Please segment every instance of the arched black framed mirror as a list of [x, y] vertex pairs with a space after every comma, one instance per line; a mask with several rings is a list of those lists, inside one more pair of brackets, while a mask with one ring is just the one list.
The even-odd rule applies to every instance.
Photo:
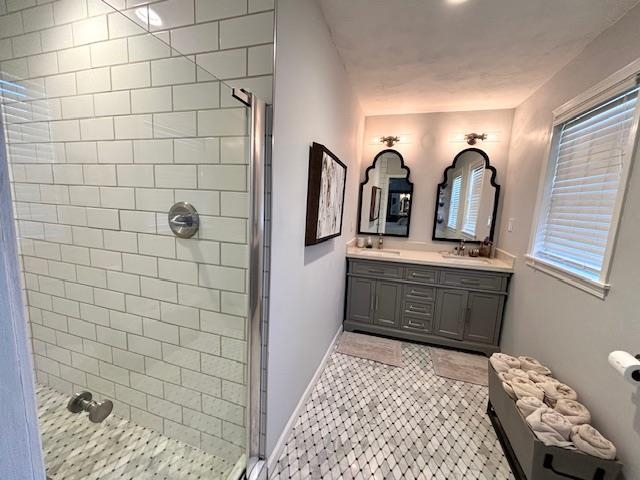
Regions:
[[500, 187], [496, 182], [497, 171], [490, 163], [488, 155], [482, 150], [475, 148], [470, 148], [462, 151], [456, 155], [452, 164], [445, 169], [443, 182], [438, 185], [432, 239], [437, 240], [457, 242], [464, 240], [470, 242], [482, 242], [486, 237], [493, 241], [499, 197]]
[[358, 233], [402, 237], [409, 237], [411, 206], [413, 191], [413, 183], [409, 180], [410, 169], [405, 166], [403, 156], [394, 149], [387, 149], [378, 153], [374, 159], [372, 165], [367, 168], [364, 181], [360, 185], [358, 225]]

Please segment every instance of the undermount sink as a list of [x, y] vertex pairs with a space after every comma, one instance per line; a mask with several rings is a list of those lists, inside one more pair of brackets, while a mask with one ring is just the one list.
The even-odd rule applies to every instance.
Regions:
[[486, 264], [491, 263], [489, 259], [482, 257], [477, 257], [461, 256], [450, 253], [444, 253], [446, 254], [441, 254], [443, 258], [458, 261], [462, 263], [477, 264]]
[[401, 253], [400, 251], [396, 250], [391, 250], [363, 249], [362, 252], [363, 253], [367, 255], [379, 256], [383, 256], [387, 254], [396, 255], [400, 255]]

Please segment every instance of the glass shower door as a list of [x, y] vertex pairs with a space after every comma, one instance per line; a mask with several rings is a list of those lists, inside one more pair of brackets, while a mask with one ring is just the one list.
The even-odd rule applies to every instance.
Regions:
[[[232, 87], [244, 87], [270, 100], [273, 41], [273, 4], [267, 1], [211, 2], [196, 0], [131, 1], [59, 0], [51, 2], [0, 2], [0, 56], [2, 111], [24, 285], [37, 382], [41, 429], [48, 476], [53, 480], [79, 478], [235, 478], [246, 468], [249, 457], [259, 456], [260, 302], [261, 295], [262, 185], [259, 158], [265, 145], [257, 131], [264, 104], [238, 90], [233, 98]], [[72, 413], [65, 408], [71, 395], [88, 390], [97, 402], [112, 401], [113, 413], [100, 424], [91, 423], [86, 412]], [[182, 213], [169, 215], [172, 205], [189, 203], [199, 215], [199, 229], [192, 238], [178, 238], [169, 226], [193, 221]]]

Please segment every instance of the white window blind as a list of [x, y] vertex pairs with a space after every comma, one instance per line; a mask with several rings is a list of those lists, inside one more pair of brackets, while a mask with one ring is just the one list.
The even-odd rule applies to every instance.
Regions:
[[476, 231], [481, 199], [485, 167], [484, 162], [475, 165], [471, 167], [470, 172], [466, 206], [465, 208], [462, 231], [465, 233], [472, 236], [476, 236]]
[[589, 280], [602, 281], [603, 264], [606, 258], [612, 222], [614, 218], [619, 191], [623, 186], [623, 164], [634, 145], [630, 140], [631, 129], [634, 125], [638, 100], [638, 87], [635, 86], [557, 126], [554, 138], [551, 175], [547, 184], [547, 195], [542, 205], [540, 221], [533, 247], [533, 256]]
[[458, 217], [460, 201], [461, 190], [462, 182], [462, 175], [457, 175], [453, 180], [452, 185], [452, 189], [450, 199], [450, 204], [448, 216], [447, 226], [452, 229], [457, 229]]

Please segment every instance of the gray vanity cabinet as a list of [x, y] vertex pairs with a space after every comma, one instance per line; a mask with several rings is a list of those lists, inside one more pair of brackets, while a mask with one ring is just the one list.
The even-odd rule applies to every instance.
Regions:
[[349, 320], [360, 323], [369, 324], [374, 324], [394, 328], [399, 325], [400, 311], [400, 303], [402, 296], [402, 285], [395, 283], [359, 277], [349, 277], [349, 289], [352, 305], [349, 311]]
[[500, 332], [510, 273], [473, 270], [449, 267], [437, 267], [389, 262], [354, 259], [348, 260], [348, 277], [344, 328], [348, 331], [360, 331], [483, 352], [489, 354], [499, 350]]
[[436, 333], [441, 336], [458, 340], [462, 340], [464, 336], [465, 321], [467, 313], [467, 306], [468, 292], [463, 290], [439, 289], [437, 294], [436, 311], [438, 312], [436, 329]]
[[496, 327], [499, 323], [502, 316], [503, 304], [503, 299], [498, 295], [479, 292], [470, 292], [468, 296], [464, 339], [469, 341], [485, 343], [489, 344], [493, 342], [496, 335]]
[[361, 323], [372, 323], [373, 309], [374, 305], [376, 281], [368, 278], [356, 277], [349, 277], [348, 288], [350, 293], [351, 305], [349, 316], [350, 320]]
[[400, 315], [400, 308], [402, 285], [395, 283], [383, 281], [377, 281], [376, 285], [373, 316], [373, 323], [379, 325], [394, 328], [398, 326]]

